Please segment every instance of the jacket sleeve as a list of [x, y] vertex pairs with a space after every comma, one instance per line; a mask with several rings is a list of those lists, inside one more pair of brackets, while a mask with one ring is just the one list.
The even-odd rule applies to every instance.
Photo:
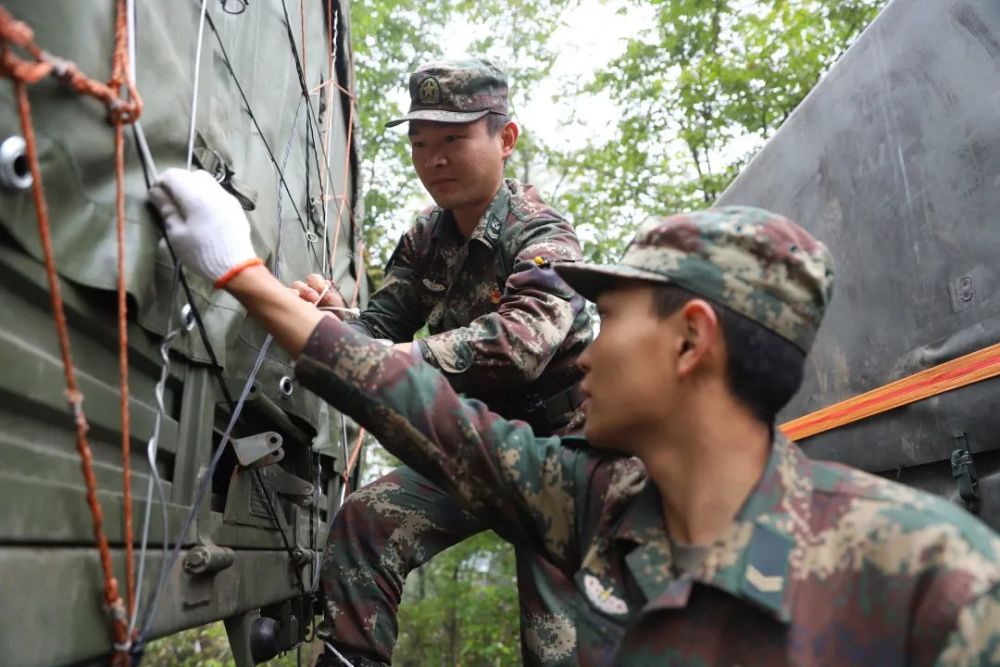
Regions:
[[426, 361], [447, 373], [457, 391], [467, 391], [473, 387], [489, 384], [498, 387], [523, 385], [538, 378], [569, 333], [583, 303], [551, 268], [551, 263], [559, 261], [580, 261], [581, 255], [580, 244], [570, 224], [563, 220], [543, 219], [527, 223], [515, 243], [512, 271], [507, 279], [497, 311], [479, 317], [466, 326], [427, 337], [419, 342]]
[[419, 295], [420, 286], [417, 267], [419, 267], [418, 236], [427, 230], [414, 227], [403, 235], [387, 264], [383, 285], [369, 299], [368, 303], [357, 319], [351, 321], [349, 326], [371, 337], [388, 339], [394, 342], [412, 341], [414, 334], [425, 324], [425, 315], [422, 308]]
[[575, 520], [578, 503], [588, 504], [586, 498], [577, 499], [577, 489], [584, 489], [597, 460], [581, 450], [562, 447], [557, 437], [536, 439], [526, 423], [507, 421], [492, 413], [480, 401], [460, 399], [445, 378], [431, 366], [409, 355], [378, 345], [333, 318], [325, 318], [313, 332], [295, 368], [300, 382], [368, 429], [389, 452], [449, 492], [465, 508], [509, 540], [541, 553], [559, 567], [574, 568], [579, 551]]

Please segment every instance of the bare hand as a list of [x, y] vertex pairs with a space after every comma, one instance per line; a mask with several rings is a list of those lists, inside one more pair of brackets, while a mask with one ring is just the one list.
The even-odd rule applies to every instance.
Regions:
[[[300, 298], [321, 308], [346, 308], [346, 304], [335, 284], [319, 274], [314, 273], [307, 276], [305, 281], [294, 281], [290, 288], [297, 293]], [[339, 318], [343, 313], [339, 311], [333, 311]]]

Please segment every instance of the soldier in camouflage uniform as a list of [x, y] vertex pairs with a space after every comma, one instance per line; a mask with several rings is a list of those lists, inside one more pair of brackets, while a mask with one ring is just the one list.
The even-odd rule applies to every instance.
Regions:
[[[502, 178], [503, 165], [517, 141], [517, 127], [507, 116], [507, 83], [504, 73], [487, 60], [439, 61], [422, 66], [410, 77], [410, 113], [387, 124], [408, 123], [414, 168], [438, 205], [423, 210], [401, 240], [387, 264], [384, 283], [350, 326], [370, 337], [388, 340], [443, 372], [455, 390], [481, 400], [506, 418], [527, 420], [538, 434], [570, 432], [583, 422], [575, 389], [582, 374], [575, 360], [592, 338], [592, 323], [584, 302], [552, 270], [551, 263], [581, 260], [580, 244], [571, 225], [541, 199], [533, 186]], [[332, 644], [356, 661], [389, 662], [397, 635], [396, 613], [407, 573], [441, 551], [484, 529], [482, 522], [464, 512], [444, 491], [405, 466], [350, 495], [332, 524], [322, 577]], [[524, 661], [530, 665], [575, 665], [573, 627], [559, 601], [571, 594], [572, 584], [531, 552], [516, 552]], [[316, 302], [325, 281], [312, 275], [306, 284], [295, 283], [304, 299]], [[425, 323], [431, 335], [414, 342], [413, 336]], [[322, 305], [343, 306], [333, 291]]]
[[733, 207], [665, 218], [642, 228], [619, 264], [605, 267], [564, 266], [560, 275], [602, 309], [602, 332], [579, 360], [585, 371], [586, 446], [565, 447], [565, 437], [537, 438], [526, 423], [506, 420], [476, 400], [461, 400], [437, 368], [377, 344], [291, 295], [262, 267], [248, 264], [249, 229], [239, 205], [207, 176], [168, 171], [156, 196], [179, 256], [193, 269], [214, 280], [224, 275], [228, 288], [298, 361], [296, 372], [302, 383], [368, 427], [389, 450], [452, 493], [466, 509], [519, 546], [541, 554], [575, 582], [573, 605], [581, 665], [1000, 665], [1000, 539], [970, 514], [944, 500], [844, 466], [810, 460], [774, 427], [774, 415], [799, 386], [802, 368], [832, 291], [832, 263], [826, 248], [789, 220], [758, 209]]

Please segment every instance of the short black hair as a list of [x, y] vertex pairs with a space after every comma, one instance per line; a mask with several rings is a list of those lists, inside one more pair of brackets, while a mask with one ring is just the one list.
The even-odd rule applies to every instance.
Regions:
[[[767, 328], [725, 307], [711, 302], [717, 314], [727, 349], [727, 380], [729, 388], [738, 401], [748, 408], [759, 420], [772, 425], [778, 412], [790, 401], [801, 385], [804, 372], [806, 355], [800, 348]], [[703, 297], [673, 285], [658, 285], [654, 287], [653, 308], [658, 317], [669, 317], [692, 299]]]
[[506, 114], [502, 114], [494, 112], [490, 112], [485, 116], [486, 120], [486, 126], [489, 136], [496, 136], [511, 120], [510, 116]]

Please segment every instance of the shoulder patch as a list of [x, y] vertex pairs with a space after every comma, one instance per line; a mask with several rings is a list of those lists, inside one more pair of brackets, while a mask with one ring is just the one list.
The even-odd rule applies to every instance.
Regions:
[[493, 216], [491, 216], [486, 228], [486, 234], [488, 238], [494, 241], [498, 241], [503, 227], [503, 224], [501, 220]]
[[612, 589], [604, 587], [598, 578], [591, 574], [584, 575], [584, 583], [586, 595], [594, 605], [601, 611], [610, 615], [620, 616], [628, 613], [628, 607], [626, 602], [619, 597], [613, 594]]
[[785, 614], [783, 596], [789, 568], [789, 557], [794, 544], [790, 538], [764, 525], [756, 524], [748, 548], [747, 565], [744, 573], [743, 594], [760, 605], [780, 614]]
[[427, 278], [422, 278], [422, 284], [429, 290], [438, 293], [442, 292], [446, 290], [446, 286], [438, 283], [433, 282]]

